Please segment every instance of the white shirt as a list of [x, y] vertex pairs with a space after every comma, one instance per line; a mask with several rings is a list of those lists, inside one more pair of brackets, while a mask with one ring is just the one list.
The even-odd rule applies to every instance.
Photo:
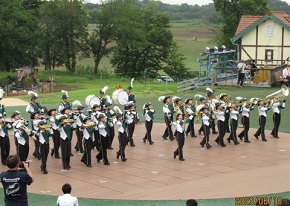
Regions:
[[[39, 132], [39, 142], [42, 144], [46, 143], [45, 142], [45, 140], [42, 134], [42, 132]], [[49, 131], [51, 135], [53, 134], [53, 130], [51, 128]]]
[[82, 113], [83, 114], [78, 115], [75, 121], [76, 125], [80, 127], [82, 126], [82, 121], [80, 119], [81, 116], [83, 120], [86, 116]]
[[21, 133], [19, 130], [15, 132], [15, 137], [17, 138], [17, 142], [22, 145], [25, 145], [26, 141], [24, 138], [25, 137], [22, 137], [20, 133]]
[[224, 114], [226, 114], [222, 111], [219, 111], [215, 114], [217, 115], [217, 119], [220, 121], [224, 121], [223, 122], [225, 121], [225, 117]]
[[172, 125], [176, 126], [176, 130], [181, 133], [184, 133], [185, 129], [185, 123], [184, 121], [182, 126], [180, 123], [180, 121], [177, 121], [172, 123], [174, 124]]
[[169, 115], [171, 114], [171, 112], [168, 106], [169, 105], [164, 104], [163, 107], [163, 113]]
[[210, 119], [207, 115], [203, 114], [202, 118], [203, 124], [207, 125], [208, 127], [210, 123], [209, 124], [209, 119]]
[[54, 117], [50, 117], [50, 119], [49, 119], [53, 129], [56, 130], [58, 129], [58, 126], [56, 124], [56, 119]]
[[136, 115], [136, 112], [132, 111], [128, 111], [127, 113], [126, 111], [126, 123], [129, 124], [133, 123], [135, 115]]
[[239, 64], [238, 62], [237, 68], [240, 69], [240, 73], [245, 73], [246, 64], [241, 62]]
[[267, 117], [266, 110], [267, 112], [268, 108], [259, 106], [258, 108], [259, 116], [262, 116]]
[[58, 197], [57, 201], [57, 205], [60, 206], [79, 206], [78, 201], [78, 199], [76, 197], [72, 196], [69, 194], [65, 194], [63, 195]]
[[118, 130], [120, 133], [124, 133], [125, 132], [122, 122], [118, 121], [116, 123]]
[[289, 74], [290, 76], [290, 72], [287, 67], [284, 69], [283, 70], [283, 77], [286, 78]]
[[[272, 107], [273, 113], [281, 114], [280, 113], [280, 108], [279, 110], [280, 102], [276, 102], [278, 103], [273, 103]], [[282, 107], [285, 107], [285, 103], [284, 104], [283, 102]]]
[[105, 128], [106, 128], [105, 124], [101, 122], [100, 122], [98, 126], [99, 132], [99, 134], [105, 137], [107, 136], [107, 132]]
[[234, 110], [231, 110], [230, 114], [230, 118], [236, 120], [238, 120], [238, 116], [239, 112]]
[[151, 120], [150, 114], [149, 116], [148, 113], [149, 111], [153, 113], [154, 115], [155, 111], [152, 109], [148, 110], [150, 111], [146, 110], [144, 116], [144, 117], [146, 121], [150, 122]]
[[250, 109], [246, 108], [247, 107], [242, 107], [242, 116], [250, 117], [249, 116]]

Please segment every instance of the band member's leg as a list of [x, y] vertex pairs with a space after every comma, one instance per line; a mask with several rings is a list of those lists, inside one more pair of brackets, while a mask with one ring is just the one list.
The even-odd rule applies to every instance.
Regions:
[[261, 124], [262, 124], [261, 120], [262, 116], [259, 116], [259, 127], [255, 134], [253, 135], [257, 138], [255, 139], [260, 139], [258, 138], [261, 134]]
[[67, 140], [65, 140], [61, 139], [61, 155], [63, 167], [63, 169], [67, 169], [68, 165], [67, 160], [68, 151], [67, 151], [68, 149], [67, 144]]
[[92, 143], [92, 139], [90, 138], [86, 140], [85, 139], [86, 154], [86, 162], [87, 166], [91, 166], [91, 157]]
[[266, 118], [265, 116], [262, 116], [260, 117], [261, 121], [261, 126], [260, 124], [261, 132], [261, 137], [263, 141], [267, 141], [265, 137], [265, 132]]
[[178, 147], [179, 160], [183, 160], [182, 161], [184, 160], [183, 155], [184, 138], [185, 139], [183, 132], [182, 134], [180, 133], [178, 133], [179, 136]]
[[248, 143], [250, 143], [248, 136], [249, 127], [250, 121], [249, 123], [249, 118], [248, 117], [244, 117], [244, 141]]

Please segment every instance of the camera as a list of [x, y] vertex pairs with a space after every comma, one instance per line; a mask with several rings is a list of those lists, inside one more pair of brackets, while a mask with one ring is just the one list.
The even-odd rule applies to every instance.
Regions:
[[[24, 163], [22, 162], [19, 163], [19, 168], [24, 168]], [[28, 164], [28, 168], [29, 166], [29, 162], [24, 162]]]

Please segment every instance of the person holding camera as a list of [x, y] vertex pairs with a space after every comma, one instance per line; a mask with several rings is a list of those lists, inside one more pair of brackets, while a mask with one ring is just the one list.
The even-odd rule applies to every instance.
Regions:
[[28, 163], [24, 162], [20, 162], [19, 156], [17, 155], [11, 155], [7, 157], [6, 163], [8, 168], [9, 168], [6, 172], [2, 172], [0, 175], [0, 179], [3, 186], [4, 193], [5, 197], [5, 206], [28, 206], [27, 189], [27, 185], [30, 185], [34, 180], [33, 175], [29, 167]]

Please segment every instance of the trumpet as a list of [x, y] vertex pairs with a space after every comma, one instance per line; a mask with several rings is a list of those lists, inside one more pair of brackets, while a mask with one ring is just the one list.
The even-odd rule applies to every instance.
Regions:
[[19, 127], [19, 131], [20, 130], [24, 131], [27, 135], [31, 135], [31, 130], [26, 127], [26, 126], [23, 125]]
[[66, 119], [68, 118], [64, 119], [61, 121], [65, 124], [72, 123], [75, 121], [72, 119]]
[[43, 124], [45, 125], [41, 125], [38, 127], [42, 130], [50, 130], [52, 127], [52, 125], [48, 124]]
[[289, 88], [288, 90], [287, 86], [283, 85], [279, 91], [278, 89], [278, 91], [271, 94], [267, 96], [266, 97], [265, 101], [271, 103], [269, 104], [273, 104], [274, 98], [281, 99], [279, 98], [286, 99], [289, 95]]
[[88, 128], [92, 127], [96, 125], [95, 122], [91, 121], [89, 122], [85, 123], [87, 124], [82, 124], [83, 129], [84, 128]]
[[186, 108], [185, 102], [184, 104], [183, 102], [184, 115], [185, 118], [188, 118], [189, 116], [189, 114]]
[[256, 105], [258, 104], [259, 98], [251, 98], [249, 101], [251, 104]]

